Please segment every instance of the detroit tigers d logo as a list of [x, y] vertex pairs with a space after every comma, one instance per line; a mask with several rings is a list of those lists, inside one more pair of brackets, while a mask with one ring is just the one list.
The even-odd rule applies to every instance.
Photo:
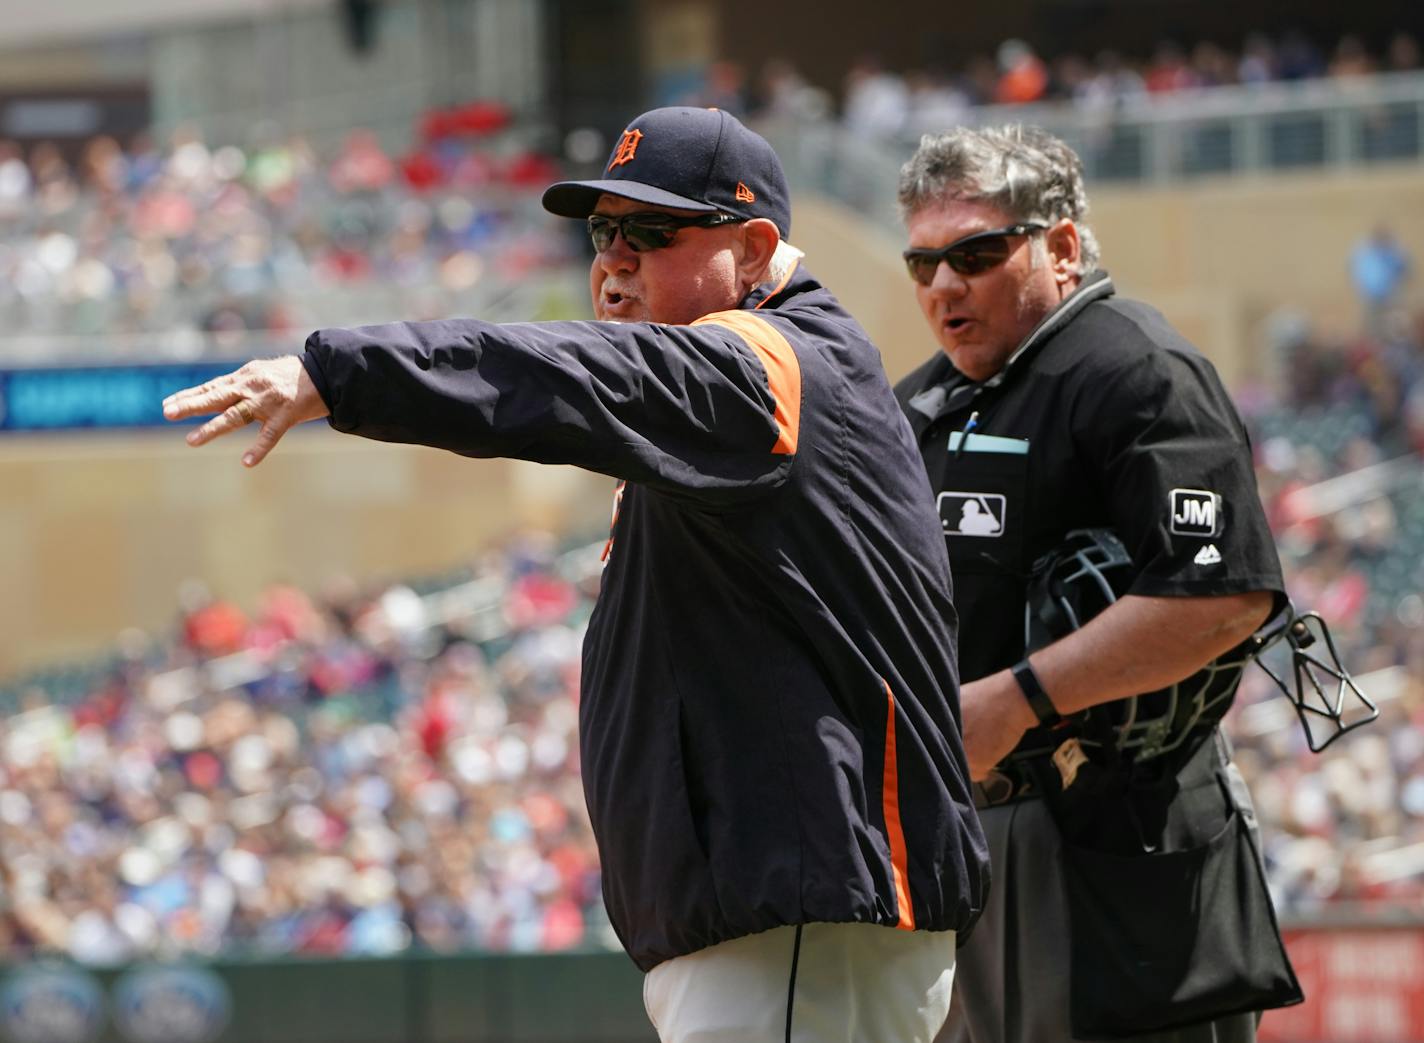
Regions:
[[641, 130], [625, 129], [613, 156], [608, 165], [609, 170], [632, 161], [635, 157], [640, 143], [644, 136]]

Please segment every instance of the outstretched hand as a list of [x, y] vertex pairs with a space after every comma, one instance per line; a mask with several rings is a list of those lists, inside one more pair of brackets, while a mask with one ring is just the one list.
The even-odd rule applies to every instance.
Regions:
[[288, 430], [299, 423], [327, 416], [329, 411], [298, 356], [287, 356], [275, 359], [253, 360], [235, 371], [198, 386], [177, 392], [164, 400], [163, 411], [166, 419], [175, 421], [191, 417], [218, 413], [216, 417], [187, 435], [186, 441], [193, 446], [199, 446], [254, 422], [262, 424], [257, 439], [241, 459], [245, 466], [252, 467], [260, 463]]

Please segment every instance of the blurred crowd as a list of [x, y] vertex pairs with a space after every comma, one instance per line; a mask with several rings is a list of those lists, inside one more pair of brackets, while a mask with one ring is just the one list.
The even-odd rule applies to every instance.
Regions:
[[[103, 337], [112, 345], [128, 335], [191, 334], [193, 344], [234, 343], [253, 330], [287, 335], [323, 325], [439, 316], [473, 308], [571, 260], [577, 243], [538, 207], [539, 191], [560, 174], [553, 157], [528, 146], [529, 136], [498, 103], [473, 103], [425, 115], [408, 150], [391, 150], [371, 131], [354, 130], [335, 152], [320, 154], [307, 139], [259, 128], [249, 143], [209, 145], [195, 129], [178, 130], [168, 140], [93, 138], [77, 152], [43, 142], [27, 148], [0, 139], [0, 320], [9, 335]], [[753, 118], [812, 122], [836, 119], [858, 140], [872, 144], [964, 123], [974, 106], [1061, 101], [1105, 116], [1136, 100], [1234, 84], [1297, 83], [1321, 77], [1344, 80], [1421, 68], [1419, 43], [1402, 31], [1374, 50], [1352, 35], [1323, 50], [1301, 34], [1250, 36], [1234, 51], [1211, 42], [1163, 43], [1150, 55], [1064, 53], [1047, 60], [1021, 39], [959, 65], [896, 72], [867, 55], [847, 70], [840, 99], [811, 84], [785, 59], [768, 61], [755, 78], [734, 61], [713, 62], [697, 87], [661, 101], [710, 105]], [[1382, 112], [1366, 126], [1360, 149], [1371, 158], [1413, 155], [1420, 145], [1417, 115], [1410, 109]], [[1120, 141], [1102, 129], [1082, 146], [1100, 177], [1141, 173], [1141, 144], [1129, 136]], [[1206, 128], [1185, 143], [1187, 168], [1218, 169], [1231, 151], [1222, 131]], [[570, 150], [576, 163], [601, 159], [606, 142], [587, 129]], [[1287, 126], [1275, 148], [1283, 161], [1317, 147]]]
[[144, 136], [126, 145], [106, 136], [89, 140], [77, 156], [43, 142], [27, 150], [0, 139], [0, 317], [9, 333], [105, 335], [185, 331], [228, 337], [252, 330], [308, 330], [327, 316], [366, 315], [376, 294], [391, 315], [426, 318], [447, 311], [446, 295], [465, 295], [484, 280], [511, 283], [564, 259], [569, 237], [550, 234], [537, 195], [559, 172], [550, 158], [528, 148], [502, 108], [484, 104], [429, 114], [411, 150], [393, 155], [371, 131], [353, 131], [333, 155], [319, 155], [307, 140], [260, 131], [251, 145], [210, 147], [195, 131], [181, 130], [163, 144]]
[[0, 723], [0, 949], [7, 959], [53, 952], [98, 965], [175, 953], [381, 955], [408, 949], [545, 951], [612, 943], [601, 905], [598, 868], [579, 781], [576, 737], [579, 648], [598, 573], [597, 553], [556, 558], [548, 542], [529, 537], [425, 598], [400, 584], [364, 592], [341, 582], [314, 598], [290, 587], [272, 587], [251, 614], [196, 587], [185, 591], [176, 637], [156, 644], [136, 634], [114, 665], [65, 695], [53, 684], [28, 690]]
[[[1424, 906], [1424, 465], [1424, 315], [1412, 315], [1397, 305], [1410, 260], [1383, 227], [1361, 241], [1350, 261], [1363, 313], [1358, 330], [1350, 336], [1327, 336], [1294, 314], [1274, 317], [1268, 335], [1277, 374], [1270, 392], [1245, 388], [1237, 393], [1256, 447], [1260, 488], [1287, 573], [1288, 591], [1298, 610], [1316, 609], [1327, 621], [1342, 659], [1381, 711], [1379, 720], [1345, 736], [1322, 755], [1310, 753], [1302, 730], [1263, 672], [1250, 669], [1229, 722], [1261, 815], [1271, 882], [1282, 908], [1294, 914], [1317, 915], [1346, 902], [1417, 910]], [[1326, 701], [1340, 696], [1349, 721], [1366, 710], [1350, 689], [1318, 670]], [[1317, 644], [1309, 652], [1328, 663], [1328, 651]], [[1313, 719], [1319, 737], [1330, 733], [1322, 718]], [[1277, 656], [1277, 671], [1291, 666]]]
[[846, 73], [838, 99], [808, 82], [787, 59], [769, 60], [754, 77], [736, 61], [713, 62], [700, 86], [676, 100], [715, 106], [753, 117], [816, 119], [838, 114], [847, 129], [870, 140], [885, 140], [939, 130], [965, 120], [970, 107], [1058, 102], [1104, 113], [1136, 100], [1233, 85], [1259, 86], [1327, 78], [1342, 81], [1386, 73], [1418, 72], [1421, 68], [1420, 44], [1414, 36], [1402, 30], [1373, 50], [1360, 36], [1346, 35], [1325, 49], [1298, 31], [1274, 38], [1263, 33], [1249, 34], [1236, 49], [1205, 40], [1185, 44], [1163, 40], [1151, 54], [1132, 55], [1106, 49], [1090, 56], [1068, 52], [1045, 58], [1027, 41], [1012, 38], [1001, 43], [993, 55], [977, 53], [958, 66], [936, 65], [907, 70], [890, 69], [872, 54], [860, 58]]
[[[193, 586], [171, 636], [132, 636], [112, 666], [89, 676], [38, 678], [0, 715], [0, 955], [59, 953], [96, 964], [177, 953], [357, 954], [478, 949], [537, 951], [615, 944], [602, 911], [597, 863], [577, 772], [577, 690], [581, 634], [597, 590], [597, 550], [558, 553], [550, 540], [527, 536], [429, 589], [337, 583], [315, 595], [280, 585], [246, 608]], [[212, 148], [185, 132], [163, 145], [95, 139], [76, 162], [47, 146], [24, 153], [0, 142], [0, 312], [12, 330], [121, 333], [190, 328], [222, 337], [252, 329], [307, 329], [304, 296], [343, 289], [368, 297], [377, 287], [407, 294], [400, 314], [420, 317], [432, 286], [463, 293], [493, 270], [513, 278], [560, 262], [570, 242], [538, 217], [537, 191], [556, 175], [547, 158], [503, 138], [500, 113], [476, 107], [433, 115], [414, 151], [397, 157], [361, 131], [325, 160], [300, 138]], [[1317, 755], [1266, 674], [1251, 667], [1228, 723], [1261, 815], [1272, 887], [1286, 913], [1315, 914], [1346, 903], [1417, 910], [1424, 899], [1424, 356], [1424, 319], [1400, 307], [1412, 262], [1386, 227], [1366, 235], [1348, 260], [1362, 315], [1352, 335], [1328, 335], [1285, 313], [1266, 330], [1272, 378], [1236, 390], [1257, 451], [1259, 481], [1297, 607], [1322, 613], [1345, 662], [1380, 706], [1380, 719]], [[1135, 62], [1111, 55], [1044, 63], [1016, 41], [956, 76], [898, 78], [865, 62], [849, 76], [843, 119], [875, 127], [953, 123], [955, 106], [1132, 91], [1149, 92], [1417, 67], [1417, 47], [1401, 35], [1378, 57], [1348, 39], [1324, 55], [1295, 40], [1252, 40], [1235, 56], [1204, 45]], [[753, 98], [735, 67], [715, 68], [704, 103], [794, 113], [825, 102], [785, 63], [773, 64]], [[1043, 81], [1017, 98], [1008, 74], [1032, 59]]]
[[[194, 585], [181, 592], [178, 623], [166, 639], [131, 635], [113, 664], [92, 674], [33, 678], [0, 720], [0, 951], [11, 957], [58, 952], [97, 965], [175, 953], [377, 955], [415, 949], [544, 951], [615, 944], [602, 910], [597, 862], [577, 771], [577, 690], [582, 632], [598, 588], [598, 545], [558, 554], [551, 538], [529, 535], [424, 588], [334, 583], [316, 595], [274, 585], [250, 611]], [[1277, 330], [1282, 355], [1308, 350], [1331, 359], [1318, 380], [1292, 382], [1279, 398], [1247, 390], [1241, 398], [1258, 449], [1260, 482], [1297, 608], [1321, 611], [1344, 661], [1381, 708], [1381, 718], [1317, 754], [1267, 674], [1251, 666], [1227, 723], [1261, 815], [1271, 884], [1286, 915], [1418, 909], [1424, 897], [1424, 503], [1416, 428], [1401, 428], [1373, 387], [1386, 382], [1419, 393], [1424, 352], [1416, 327], [1407, 342], [1313, 343], [1307, 330]], [[1376, 472], [1399, 454], [1410, 464], [1403, 482], [1358, 488], [1344, 509], [1319, 495], [1326, 478]], [[1287, 678], [1291, 667], [1277, 655], [1271, 665]], [[1365, 709], [1350, 695], [1347, 721]]]

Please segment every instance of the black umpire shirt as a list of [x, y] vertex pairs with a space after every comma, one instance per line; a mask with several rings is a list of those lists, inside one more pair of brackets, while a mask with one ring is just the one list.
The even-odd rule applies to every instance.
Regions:
[[976, 680], [1015, 664], [1025, 653], [1025, 578], [1033, 561], [1058, 547], [1072, 529], [1107, 527], [1116, 531], [1134, 560], [1135, 576], [1128, 593], [1147, 596], [1222, 595], [1284, 588], [1279, 562], [1259, 500], [1245, 428], [1211, 364], [1148, 305], [1115, 297], [1111, 279], [1098, 270], [1032, 331], [999, 374], [980, 384], [967, 379], [940, 353], [899, 383], [895, 391], [912, 424], [934, 489], [951, 560], [960, 626], [961, 680]]

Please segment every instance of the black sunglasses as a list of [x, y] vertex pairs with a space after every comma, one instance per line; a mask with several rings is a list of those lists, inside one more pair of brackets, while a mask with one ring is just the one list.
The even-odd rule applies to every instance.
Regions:
[[1013, 252], [1011, 238], [1028, 235], [1044, 230], [1049, 226], [1038, 223], [1020, 223], [1003, 228], [983, 231], [963, 238], [939, 249], [911, 249], [904, 251], [903, 256], [910, 276], [917, 283], [927, 286], [932, 283], [941, 263], [948, 263], [952, 270], [962, 276], [973, 276], [1003, 264]]
[[689, 217], [653, 212], [637, 212], [618, 217], [596, 214], [591, 215], [586, 219], [589, 234], [596, 251], [603, 252], [611, 247], [616, 234], [621, 234], [631, 250], [637, 252], [665, 248], [672, 244], [679, 230], [690, 227], [708, 228], [731, 223], [740, 223], [746, 219], [728, 213], [718, 212]]

